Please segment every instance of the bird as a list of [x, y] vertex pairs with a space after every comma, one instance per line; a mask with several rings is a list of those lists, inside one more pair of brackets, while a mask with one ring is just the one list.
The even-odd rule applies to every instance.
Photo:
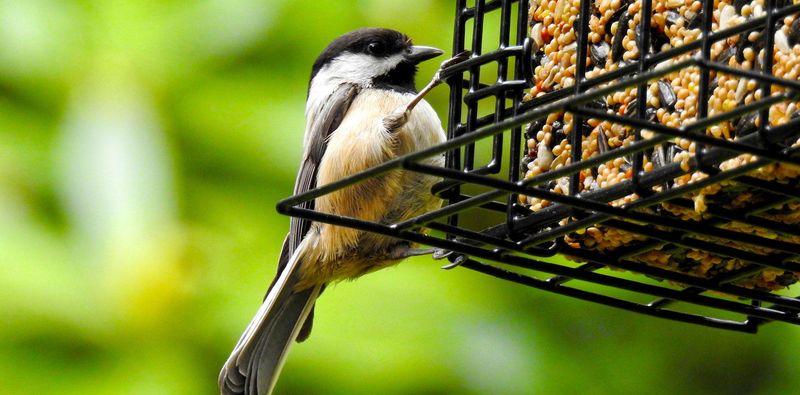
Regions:
[[[297, 195], [344, 178], [403, 155], [437, 145], [447, 140], [439, 116], [416, 89], [415, 79], [419, 63], [444, 54], [441, 49], [415, 45], [408, 36], [398, 31], [382, 28], [362, 28], [337, 37], [321, 52], [312, 67], [306, 103], [302, 158], [293, 193]], [[293, 217], [278, 260], [278, 272], [256, 314], [246, 328], [220, 372], [218, 382], [221, 394], [262, 395], [272, 393], [291, 343], [306, 340], [311, 330], [315, 302], [327, 285], [345, 279], [354, 279], [370, 272], [398, 263], [405, 258], [434, 252], [403, 240], [350, 228]], [[395, 223], [441, 207], [441, 200], [430, 193], [439, 178], [396, 168], [381, 175], [321, 196], [300, 206], [317, 211], [385, 224]], [[438, 153], [420, 162], [443, 167], [444, 157]]]

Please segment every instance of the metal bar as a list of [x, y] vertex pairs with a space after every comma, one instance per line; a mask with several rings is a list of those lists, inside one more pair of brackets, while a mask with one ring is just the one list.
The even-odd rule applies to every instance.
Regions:
[[[652, 196], [642, 198], [629, 204], [628, 209], [652, 202], [659, 202], [676, 197], [720, 181], [742, 175], [747, 172], [769, 164], [768, 160], [760, 159], [751, 163], [710, 176], [700, 181], [669, 189]], [[648, 187], [657, 185], [665, 179], [671, 179], [698, 169], [697, 158], [691, 158], [688, 172], [683, 170], [677, 162], [644, 174], [640, 183]], [[551, 222], [569, 215], [570, 209], [559, 205], [552, 205], [541, 210], [534, 215], [519, 219], [518, 229], [529, 229], [538, 225]], [[590, 200], [609, 202], [626, 196], [633, 192], [629, 181], [624, 181], [603, 189], [582, 193], [583, 197]], [[730, 151], [719, 148], [712, 148], [705, 156], [709, 161], [720, 162], [734, 156]], [[543, 232], [527, 241], [534, 244], [538, 241], [545, 240], [552, 235], [543, 233], [557, 232], [554, 230], [549, 232]], [[559, 232], [566, 230], [574, 230], [578, 222], [585, 224], [587, 220], [583, 220], [560, 227]], [[755, 135], [751, 135], [743, 138], [742, 140], [759, 138]], [[602, 215], [595, 215], [593, 219], [597, 219]], [[770, 137], [778, 138], [773, 132]], [[800, 125], [800, 119], [793, 123]]]
[[[609, 218], [616, 217], [676, 229], [686, 233], [690, 233], [747, 244], [758, 247], [763, 247], [786, 252], [790, 254], [800, 250], [800, 245], [792, 243], [760, 237], [756, 235], [744, 234], [715, 227], [708, 227], [701, 223], [684, 221], [663, 216], [640, 212], [625, 208], [611, 206], [604, 202], [597, 202], [585, 198], [568, 195], [562, 195], [547, 190], [527, 187], [497, 179], [462, 173], [454, 170], [417, 163], [406, 165], [408, 169], [432, 175], [443, 177], [459, 177], [473, 183], [490, 187], [508, 192], [513, 192], [536, 197], [598, 213], [607, 214]], [[800, 264], [796, 267], [791, 265], [787, 266], [780, 263], [764, 263], [776, 258], [732, 249], [714, 244], [687, 239], [680, 237], [676, 238], [672, 237], [668, 241], [690, 247], [698, 248], [697, 243], [702, 243], [702, 249], [764, 265], [790, 270], [800, 271]], [[624, 223], [626, 230], [646, 236], [655, 237], [660, 231], [644, 227], [635, 228], [633, 224]], [[398, 228], [406, 229], [423, 224], [414, 220], [398, 224]], [[685, 244], [690, 240], [692, 244]]]
[[[702, 18], [701, 27], [702, 33], [700, 54], [699, 52], [700, 60], [706, 62], [710, 61], [710, 54], [712, 42], [709, 36], [712, 31], [712, 21], [715, 1], [704, 1], [702, 5]], [[702, 120], [708, 117], [709, 86], [710, 80], [710, 70], [706, 67], [701, 66], [698, 92], [697, 109], [696, 119]], [[704, 163], [705, 146], [703, 141], [697, 141], [695, 151], [695, 156], [698, 162], [701, 166], [701, 170], [708, 173], [712, 173], [717, 170], [711, 166], [705, 166]], [[707, 131], [704, 129], [701, 134], [706, 135]]]
[[[652, 5], [652, 1], [648, 0], [641, 0], [640, 21], [636, 28], [642, 30], [636, 34], [641, 36], [639, 42], [639, 58], [644, 60], [649, 54], [649, 50], [651, 43], [650, 38]], [[643, 121], [645, 120], [647, 102], [648, 86], [647, 82], [642, 82], [637, 87], [637, 119]], [[640, 179], [643, 168], [643, 152], [639, 151], [634, 154], [633, 159], [633, 164], [632, 183], [635, 190], [641, 193], [640, 183]], [[634, 141], [640, 141], [642, 138], [641, 133], [642, 129], [638, 127], [634, 127]], [[639, 61], [639, 73], [646, 72], [648, 65], [643, 61]], [[589, 2], [584, 0], [582, 3]]]
[[[706, 212], [715, 217], [724, 219], [733, 222], [737, 222], [779, 233], [789, 236], [800, 236], [800, 227], [789, 225], [755, 216], [748, 213], [743, 214], [739, 212], [716, 206], [708, 206]], [[674, 199], [668, 203], [688, 209], [694, 210], [694, 203], [684, 199]], [[786, 203], [792, 199], [782, 199], [779, 204]]]
[[[593, 109], [581, 108], [576, 108], [569, 106], [573, 111], [595, 118], [606, 120], [617, 123], [629, 125], [638, 128], [646, 128], [662, 134], [666, 134], [670, 136], [684, 138], [701, 143], [723, 148], [740, 153], [747, 153], [789, 164], [800, 165], [800, 157], [792, 157], [780, 151], [772, 150], [748, 144], [743, 144], [740, 140], [732, 141], [702, 134], [687, 132], [682, 128], [677, 129], [635, 118], [629, 118]], [[784, 95], [778, 95], [764, 100], [761, 104], [784, 101]], [[723, 116], [730, 118], [741, 111], [737, 111]], [[701, 155], [698, 159], [700, 163], [704, 162]], [[613, 157], [620, 157], [620, 155], [614, 154]], [[696, 155], [701, 151], [698, 148]]]
[[[578, 20], [580, 28], [577, 33], [577, 43], [576, 72], [574, 86], [574, 94], [579, 95], [584, 92], [584, 87], [587, 63], [586, 63], [588, 43], [589, 24], [591, 13], [591, 1], [581, 1]], [[583, 119], [580, 114], [574, 114], [572, 124], [572, 129], [569, 136], [571, 147], [571, 163], [578, 163], [582, 158]], [[569, 195], [574, 196], [580, 192], [580, 171], [570, 175], [569, 186]]]
[[[774, 54], [774, 49], [775, 20], [774, 18], [775, 0], [767, 0], [764, 2], [766, 13], [766, 20], [764, 29], [762, 34], [766, 34], [765, 41], [764, 60], [762, 69], [762, 73], [768, 77], [772, 76], [772, 70]], [[766, 136], [766, 127], [770, 124], [769, 115], [769, 107], [761, 109], [759, 116], [760, 125], [757, 132], [760, 137], [763, 144], [768, 144]], [[762, 79], [760, 86], [762, 97], [770, 96], [772, 86], [770, 82]]]
[[[760, 81], [765, 84], [773, 84], [783, 86], [795, 90], [795, 92], [787, 94], [790, 99], [796, 99], [799, 94], [800, 96], [800, 82], [798, 81], [785, 79], [773, 76], [774, 75], [743, 69], [735, 68], [715, 62], [709, 61], [698, 60], [698, 64], [716, 71]], [[769, 96], [767, 93], [764, 97]]]
[[725, 320], [651, 307], [600, 294], [562, 286], [558, 284], [553, 284], [514, 272], [501, 269], [494, 266], [483, 264], [473, 260], [467, 260], [460, 266], [504, 280], [555, 293], [616, 308], [648, 315], [678, 321], [702, 325], [715, 328], [731, 330], [749, 333], [756, 333], [757, 327], [730, 320]]
[[707, 279], [649, 265], [642, 262], [610, 256], [594, 254], [588, 251], [579, 250], [572, 252], [575, 257], [590, 263], [600, 264], [611, 266], [686, 285], [691, 287], [685, 289], [699, 289], [703, 291], [711, 290], [741, 297], [773, 303], [781, 306], [793, 308], [800, 308], [800, 300], [775, 294], [772, 294], [750, 289], [728, 283], [721, 283], [714, 279]]

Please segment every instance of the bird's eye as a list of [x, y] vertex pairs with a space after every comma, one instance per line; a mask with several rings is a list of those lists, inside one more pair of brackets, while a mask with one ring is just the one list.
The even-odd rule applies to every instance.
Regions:
[[383, 43], [379, 42], [373, 42], [367, 45], [367, 52], [371, 55], [376, 56], [380, 56], [384, 55], [385, 51], [385, 47]]

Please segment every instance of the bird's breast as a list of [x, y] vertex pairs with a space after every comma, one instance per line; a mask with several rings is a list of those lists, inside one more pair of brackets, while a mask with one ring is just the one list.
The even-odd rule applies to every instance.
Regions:
[[[414, 95], [366, 88], [355, 98], [339, 127], [330, 135], [327, 147], [319, 168], [317, 185], [322, 186], [342, 179], [408, 153], [423, 149], [444, 141], [445, 137], [439, 118], [427, 102], [422, 101], [412, 111], [406, 124], [397, 130], [390, 132], [383, 125], [383, 118], [409, 102]], [[413, 215], [419, 215], [419, 211], [438, 205], [438, 200], [429, 194], [430, 186], [437, 180], [432, 177], [397, 169], [338, 190], [316, 199], [314, 210], [374, 222], [391, 222]], [[355, 251], [364, 233], [357, 230], [323, 224], [315, 224], [312, 230], [317, 233], [316, 260], [320, 262], [334, 261]], [[440, 154], [425, 160], [430, 164], [441, 165], [444, 159]]]

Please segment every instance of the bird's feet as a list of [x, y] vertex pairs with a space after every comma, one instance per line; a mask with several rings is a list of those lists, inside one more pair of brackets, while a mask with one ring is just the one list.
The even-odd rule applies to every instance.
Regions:
[[418, 103], [435, 87], [441, 83], [450, 76], [450, 68], [455, 65], [469, 59], [473, 53], [468, 51], [464, 51], [451, 58], [446, 60], [442, 63], [430, 82], [413, 98], [405, 105], [397, 109], [392, 113], [386, 116], [383, 120], [383, 124], [389, 132], [393, 132], [405, 125], [411, 112]]
[[434, 253], [438, 249], [434, 248], [412, 248], [407, 244], [403, 243], [394, 248], [389, 254], [388, 259], [404, 259], [409, 257], [418, 256], [429, 255]]
[[404, 126], [407, 122], [412, 109], [405, 106], [401, 106], [391, 113], [385, 117], [382, 122], [384, 127], [391, 133], [395, 131]]

